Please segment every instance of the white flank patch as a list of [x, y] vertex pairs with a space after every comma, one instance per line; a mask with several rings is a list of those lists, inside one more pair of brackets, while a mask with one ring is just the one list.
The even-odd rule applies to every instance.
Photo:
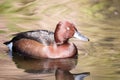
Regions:
[[7, 44], [7, 45], [10, 50], [11, 51], [12, 51], [13, 43], [12, 41], [11, 43]]

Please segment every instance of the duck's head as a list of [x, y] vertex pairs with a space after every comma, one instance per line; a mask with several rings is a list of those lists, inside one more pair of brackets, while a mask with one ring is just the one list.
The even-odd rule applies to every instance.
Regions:
[[62, 44], [68, 41], [70, 37], [71, 38], [74, 37], [79, 39], [83, 41], [88, 41], [90, 40], [79, 32], [78, 31], [75, 27], [76, 26], [72, 23], [68, 21], [61, 21], [57, 24], [54, 35], [56, 43], [58, 44]]

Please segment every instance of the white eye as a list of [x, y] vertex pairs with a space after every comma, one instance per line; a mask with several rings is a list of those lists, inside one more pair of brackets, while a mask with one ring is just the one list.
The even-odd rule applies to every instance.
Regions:
[[67, 30], [70, 30], [69, 26], [68, 28], [67, 26]]

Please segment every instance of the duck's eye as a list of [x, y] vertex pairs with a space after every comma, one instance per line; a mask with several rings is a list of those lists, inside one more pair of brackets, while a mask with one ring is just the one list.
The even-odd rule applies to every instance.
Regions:
[[67, 30], [70, 30], [69, 26], [68, 28], [67, 26]]

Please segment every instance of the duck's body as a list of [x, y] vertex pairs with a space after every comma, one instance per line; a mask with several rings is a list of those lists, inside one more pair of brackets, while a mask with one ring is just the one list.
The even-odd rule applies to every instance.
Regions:
[[[56, 44], [52, 44], [48, 46], [42, 44], [34, 40], [28, 39], [20, 39], [20, 40], [15, 42], [13, 48], [15, 52], [19, 51], [18, 52], [26, 54], [28, 56], [35, 58], [41, 58], [39, 57], [46, 58], [65, 58], [74, 56], [74, 55], [76, 52], [75, 46], [71, 43], [72, 44], [68, 43], [64, 44], [65, 45], [56, 46]], [[20, 47], [23, 46], [25, 47]], [[32, 44], [33, 43], [35, 44]]]
[[68, 42], [69, 38], [70, 38], [74, 35], [79, 38], [81, 38], [78, 36], [82, 36], [87, 42], [88, 39], [83, 36], [79, 34], [78, 33], [74, 25], [71, 23], [67, 21], [63, 22], [58, 23], [57, 27], [56, 28], [55, 33], [50, 31], [45, 30], [41, 30], [29, 31], [16, 34], [16, 35], [11, 41], [5, 42], [5, 44], [11, 46], [9, 47], [13, 47], [9, 49], [15, 51], [13, 52], [18, 52], [27, 56], [34, 58], [66, 58], [75, 56], [77, 54], [77, 50], [76, 46], [72, 43], [70, 43]]

